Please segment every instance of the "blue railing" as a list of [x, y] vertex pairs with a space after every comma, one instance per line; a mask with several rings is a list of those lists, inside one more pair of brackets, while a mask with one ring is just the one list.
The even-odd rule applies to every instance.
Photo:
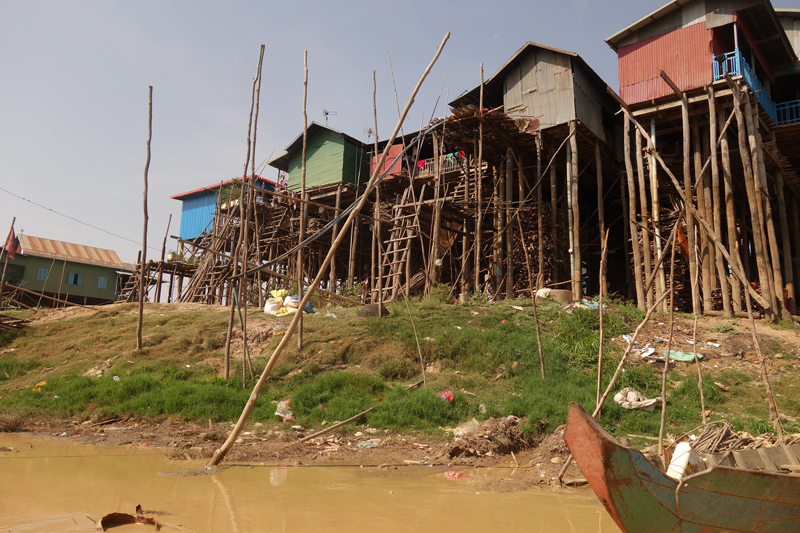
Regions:
[[800, 121], [800, 100], [790, 101], [776, 104], [777, 124], [787, 124]]
[[741, 75], [754, 94], [756, 98], [773, 122], [779, 125], [800, 120], [800, 101], [786, 102], [777, 105], [770, 97], [756, 75], [738, 49], [732, 52], [726, 53], [713, 59], [713, 69], [714, 81], [723, 78], [726, 71], [732, 75]]

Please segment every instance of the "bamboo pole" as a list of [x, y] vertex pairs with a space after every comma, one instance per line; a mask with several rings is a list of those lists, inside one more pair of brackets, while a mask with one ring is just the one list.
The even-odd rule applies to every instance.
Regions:
[[[376, 199], [376, 233], [375, 237], [378, 245], [376, 250], [377, 260], [377, 291], [378, 317], [382, 317], [383, 301], [383, 293], [382, 289], [383, 281], [383, 261], [381, 231], [381, 222], [380, 218], [381, 214], [380, 199], [380, 185], [375, 187]], [[375, 157], [377, 163], [378, 151], [378, 127], [377, 116], [376, 93], [376, 73], [373, 69], [373, 107], [374, 129], [374, 139]]]
[[[726, 219], [727, 239], [728, 247], [732, 256], [740, 256], [733, 190], [733, 186], [730, 155], [727, 134], [723, 132], [720, 141], [720, 152], [723, 172], [724, 194], [724, 202], [726, 210]], [[734, 276], [729, 276], [725, 274], [731, 285], [731, 307], [734, 314], [742, 311], [742, 305], [741, 282]], [[721, 111], [718, 116], [718, 124], [722, 125], [723, 119], [723, 114]]]
[[784, 260], [794, 265], [795, 269], [795, 274], [800, 283], [800, 205], [799, 205], [796, 197], [792, 196], [791, 199], [792, 227], [793, 243], [795, 256], [790, 256]]
[[[167, 227], [164, 238], [162, 242], [161, 255], [160, 260], [163, 265], [165, 258], [165, 253], [166, 243], [168, 236], [169, 232], [169, 228], [171, 224], [172, 213], [170, 213]], [[160, 264], [158, 274], [158, 279], [156, 287], [156, 301], [160, 303], [163, 269], [162, 271], [162, 266]]]
[[[713, 89], [710, 85], [707, 89], [709, 104], [709, 133], [711, 165], [713, 216], [714, 231], [722, 237], [721, 210], [722, 206], [721, 201], [719, 168], [717, 156], [718, 149], [716, 99]], [[731, 295], [729, 291], [729, 282], [721, 254], [715, 254], [715, 264], [717, 271], [723, 303], [723, 311], [726, 317], [732, 316], [731, 301]]]
[[[241, 432], [271, 371], [297, 327], [301, 313], [297, 313], [294, 317], [281, 341], [271, 356], [265, 368], [255, 386], [237, 422], [228, 438], [222, 446], [214, 452], [209, 464], [214, 465], [219, 464], [230, 450]], [[388, 142], [372, 176], [367, 186], [367, 190], [377, 182], [380, 175], [378, 169], [382, 167], [391, 146], [418, 92], [421, 85], [434, 65], [450, 35], [449, 31], [445, 36], [434, 57], [418, 81], [406, 106]], [[332, 244], [320, 269], [314, 281], [310, 286], [299, 306], [303, 307], [313, 294], [314, 290], [318, 287], [325, 270], [330, 263], [331, 258], [340, 244], [345, 233], [349, 228], [366, 202], [368, 196], [363, 194], [358, 203], [345, 222], [342, 231]]]
[[482, 173], [483, 165], [483, 111], [484, 77], [483, 62], [481, 62], [480, 68], [479, 120], [478, 131], [478, 149], [477, 161], [475, 161], [475, 167], [477, 172], [476, 183], [477, 207], [477, 212], [475, 232], [474, 283], [475, 292], [480, 293], [481, 283], [480, 279], [481, 271], [482, 243], [483, 207], [483, 177]]
[[[307, 146], [307, 94], [308, 80], [307, 49], [304, 54], [303, 108], [302, 106], [303, 124], [302, 159], [301, 178], [301, 188], [300, 197], [306, 201]], [[303, 280], [305, 279], [303, 265], [303, 250], [302, 248], [297, 251], [297, 265], [298, 295], [300, 300], [303, 301]], [[297, 335], [297, 342], [298, 350], [302, 352], [304, 346], [303, 307], [300, 307], [297, 314], [299, 317]], [[305, 228], [306, 222], [305, 218], [306, 210], [304, 205], [301, 209], [299, 236], [299, 244], [305, 240]]]
[[[641, 132], [635, 129], [635, 156], [637, 168], [641, 224], [640, 232], [642, 241], [643, 269], [645, 276], [649, 276], [652, 270], [651, 267], [652, 257], [649, 232], [650, 226], [648, 211], [647, 190], [645, 182], [643, 155], [642, 137]], [[651, 289], [645, 293], [646, 304], [647, 308], [651, 306], [655, 296], [655, 290]]]
[[147, 196], [148, 198], [148, 175], [151, 156], [152, 122], [152, 95], [153, 89], [150, 85], [148, 88], [148, 136], [146, 144], [146, 160], [144, 172], [143, 211], [143, 230], [141, 258], [140, 264], [141, 268], [138, 286], [139, 299], [138, 314], [136, 337], [136, 350], [142, 350], [142, 345], [143, 312], [145, 295], [144, 288], [144, 266], [146, 262], [147, 241], [148, 213]]
[[636, 204], [636, 188], [634, 180], [634, 174], [631, 160], [630, 131], [630, 120], [627, 114], [624, 117], [624, 159], [627, 177], [628, 197], [628, 211], [629, 233], [634, 264], [634, 279], [637, 303], [639, 309], [646, 309], [646, 299], [644, 289], [642, 285], [642, 268], [637, 228], [634, 220], [637, 209]]

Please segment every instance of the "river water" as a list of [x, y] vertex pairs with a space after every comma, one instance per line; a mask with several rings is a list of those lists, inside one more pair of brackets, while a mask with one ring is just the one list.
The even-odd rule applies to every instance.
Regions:
[[[233, 465], [208, 476], [202, 464], [170, 461], [157, 449], [81, 445], [62, 440], [37, 440], [21, 435], [0, 433], [0, 446], [15, 449], [0, 452], [0, 532], [94, 532], [96, 520], [111, 512], [133, 513], [138, 503], [146, 510], [156, 511], [165, 531], [224, 532], [381, 532], [421, 531], [446, 533], [485, 532], [620, 532], [589, 489], [555, 491], [538, 488], [506, 493], [482, 490], [483, 485], [514, 474], [508, 469], [463, 470], [465, 478], [449, 479], [442, 473], [418, 467], [389, 470], [353, 467], [281, 467], [254, 465]], [[151, 525], [125, 525], [111, 529], [118, 533], [156, 531]]]

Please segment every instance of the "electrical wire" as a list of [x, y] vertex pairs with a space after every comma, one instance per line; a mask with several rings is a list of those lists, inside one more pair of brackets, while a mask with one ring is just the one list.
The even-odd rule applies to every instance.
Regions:
[[[102, 228], [82, 221], [76, 218], [54, 210], [36, 202], [18, 195], [4, 188], [0, 187], [0, 191], [4, 192], [19, 199], [27, 202], [58, 215], [69, 219], [91, 228], [98, 230], [115, 237], [140, 245], [140, 242], [114, 233]], [[160, 251], [160, 249], [150, 246], [147, 248], [156, 251]]]

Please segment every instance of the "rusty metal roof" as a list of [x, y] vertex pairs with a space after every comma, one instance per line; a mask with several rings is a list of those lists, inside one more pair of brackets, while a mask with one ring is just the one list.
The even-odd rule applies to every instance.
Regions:
[[75, 244], [25, 235], [18, 235], [23, 249], [23, 255], [39, 256], [60, 259], [65, 259], [70, 261], [129, 269], [131, 265], [122, 262], [115, 251], [88, 246]]

